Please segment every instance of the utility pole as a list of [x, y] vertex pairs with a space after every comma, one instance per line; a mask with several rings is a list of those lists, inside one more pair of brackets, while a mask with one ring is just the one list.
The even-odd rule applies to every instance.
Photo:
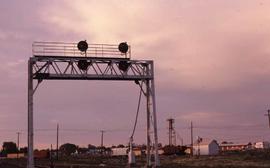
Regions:
[[101, 147], [103, 147], [103, 135], [105, 131], [103, 130], [99, 131], [101, 132]]
[[268, 113], [264, 115], [267, 116], [268, 116], [269, 124], [269, 129], [270, 127], [270, 109], [267, 110]]
[[176, 132], [173, 128], [172, 135], [172, 141], [174, 146], [176, 146]]
[[[179, 141], [180, 139], [180, 143], [182, 147], [183, 145], [183, 139], [178, 132], [174, 131], [176, 132], [176, 136]], [[176, 143], [175, 142], [175, 144], [176, 144]]]
[[183, 138], [181, 136], [180, 141], [181, 139], [181, 146], [183, 146]]
[[172, 146], [172, 139], [173, 125], [174, 119], [170, 118], [168, 119], [167, 120], [169, 124], [169, 138], [168, 136], [169, 140], [169, 146]]
[[17, 156], [17, 160], [19, 158], [19, 154], [20, 146], [19, 148], [20, 136], [20, 132], [17, 132], [17, 149], [18, 147]]
[[56, 147], [56, 158], [58, 161], [59, 157], [59, 147], [58, 149], [59, 145], [59, 125], [57, 122], [57, 134]]
[[51, 143], [50, 156], [50, 168], [54, 168], [53, 157], [52, 156], [52, 152], [53, 148]]
[[99, 131], [101, 132], [101, 154], [103, 155], [105, 151], [103, 148], [104, 144], [103, 143], [104, 139], [103, 141], [104, 138], [103, 137], [105, 131], [103, 130]]
[[200, 156], [200, 143], [202, 142], [202, 138], [198, 136], [197, 141], [198, 148], [198, 152], [197, 155]]
[[193, 124], [191, 120], [191, 150], [190, 153], [192, 157], [193, 155]]

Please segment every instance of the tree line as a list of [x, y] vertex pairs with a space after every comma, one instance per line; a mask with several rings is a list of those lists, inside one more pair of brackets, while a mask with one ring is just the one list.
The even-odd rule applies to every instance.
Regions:
[[[85, 153], [90, 150], [95, 150], [95, 149], [103, 151], [110, 151], [112, 147], [113, 148], [120, 148], [129, 147], [122, 144], [116, 145], [118, 146], [113, 146], [109, 148], [107, 148], [103, 146], [97, 146], [90, 144], [89, 143], [88, 147], [80, 147], [77, 145], [70, 143], [64, 143], [66, 144], [62, 144], [59, 148], [59, 151], [63, 154], [68, 156], [76, 152], [81, 153]], [[13, 142], [3, 142], [2, 149], [0, 153], [1, 158], [2, 157], [6, 157], [8, 155], [6, 154], [21, 153], [27, 153], [27, 147], [23, 147], [18, 149], [17, 144]], [[185, 146], [171, 146], [167, 145], [163, 147], [162, 146], [162, 144], [159, 144], [159, 148], [161, 148], [163, 149], [165, 156], [166, 154], [169, 155], [174, 154], [183, 155], [186, 148]], [[144, 150], [146, 149], [146, 145], [139, 145], [140, 148]], [[50, 149], [47, 149], [47, 151], [50, 151]], [[37, 149], [34, 151], [38, 151]]]
[[[90, 149], [99, 149], [108, 150], [109, 148], [97, 146], [90, 144], [89, 143], [88, 147], [80, 147], [77, 145], [70, 143], [64, 143], [66, 144], [62, 144], [59, 148], [59, 151], [63, 154], [67, 155], [71, 155], [72, 153], [79, 152], [84, 152]], [[1, 152], [0, 150], [0, 155], [1, 157], [5, 157], [8, 155], [6, 154], [23, 153], [27, 153], [27, 147], [24, 147], [18, 148], [16, 143], [9, 141], [11, 142], [3, 142]], [[112, 146], [112, 148], [119, 147], [126, 147], [122, 144], [120, 144], [116, 146]], [[45, 149], [49, 151], [51, 149]], [[38, 151], [37, 149], [34, 151]]]

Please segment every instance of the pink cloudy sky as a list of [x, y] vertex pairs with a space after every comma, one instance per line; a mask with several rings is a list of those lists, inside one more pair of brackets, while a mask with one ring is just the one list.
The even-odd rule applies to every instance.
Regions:
[[[33, 0], [25, 1], [8, 0], [0, 2], [0, 59], [1, 63], [0, 70], [0, 143], [9, 140], [16, 141], [16, 131], [22, 131], [21, 144], [26, 146], [27, 138], [27, 61], [31, 54], [31, 46], [33, 41], [57, 41], [76, 42], [83, 39], [87, 39], [89, 43], [118, 43], [126, 40], [132, 47], [132, 59], [153, 59], [155, 63], [158, 125], [160, 142], [167, 143], [167, 118], [172, 117], [176, 119], [176, 131], [184, 139], [184, 143], [189, 143], [189, 125], [192, 120], [195, 126], [194, 135], [209, 139], [225, 140], [239, 142], [270, 140], [270, 136], [267, 118], [263, 115], [269, 107], [270, 82], [270, 1], [264, 0], [180, 0], [132, 1], [120, 0], [110, 1], [70, 0], [48, 1]], [[104, 137], [106, 145], [126, 143], [130, 135], [133, 124], [138, 96], [138, 87], [132, 82], [84, 81], [44, 81], [37, 90], [34, 99], [34, 109], [35, 129], [43, 129], [35, 132], [35, 147], [47, 147], [51, 144], [55, 144], [55, 132], [50, 130], [56, 128], [56, 123], [60, 123], [60, 143], [70, 142], [82, 145], [91, 144], [100, 145], [100, 130], [107, 130]], [[142, 108], [139, 118], [138, 129], [135, 135], [135, 143], [142, 143], [146, 142], [145, 131], [145, 109]]]

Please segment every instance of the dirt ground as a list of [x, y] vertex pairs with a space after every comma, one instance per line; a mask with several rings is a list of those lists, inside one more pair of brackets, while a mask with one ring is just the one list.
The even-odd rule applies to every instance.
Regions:
[[[198, 157], [182, 156], [160, 156], [161, 168], [270, 168], [270, 152], [263, 152], [265, 153], [257, 152], [249, 152], [247, 153], [237, 153], [215, 156], [202, 156]], [[108, 168], [127, 168], [127, 157], [92, 157], [90, 158], [68, 158], [62, 159], [58, 161], [54, 161], [53, 164], [54, 168], [101, 168], [99, 167]], [[26, 159], [19, 159], [21, 160], [13, 159], [0, 159], [0, 168], [26, 168]], [[51, 164], [50, 160], [46, 159], [39, 159], [35, 161], [35, 165], [39, 168], [50, 168]], [[145, 157], [138, 157], [136, 165], [131, 167], [138, 168], [145, 167]]]
[[161, 164], [162, 163], [161, 167], [176, 168], [269, 168], [270, 166], [270, 160], [265, 160], [249, 158], [245, 158], [237, 156], [215, 156], [211, 157], [207, 156], [196, 157], [190, 158], [192, 157], [179, 157], [172, 156], [168, 157], [162, 158]]

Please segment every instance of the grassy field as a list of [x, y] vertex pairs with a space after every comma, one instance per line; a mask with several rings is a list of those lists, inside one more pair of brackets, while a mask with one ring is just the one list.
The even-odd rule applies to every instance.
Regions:
[[161, 157], [161, 159], [162, 167], [179, 168], [183, 167], [184, 168], [270, 168], [270, 150], [266, 150], [262, 151], [258, 150], [253, 150], [249, 151], [235, 152], [226, 153], [216, 156], [202, 156], [198, 157], [194, 156], [195, 157], [181, 156], [182, 157], [173, 156]]
[[[161, 168], [270, 168], [270, 151], [248, 151], [246, 152], [241, 152], [224, 154], [217, 156], [202, 156], [198, 157], [180, 156], [161, 156]], [[127, 167], [127, 157], [93, 157], [89, 158], [68, 158], [62, 159], [58, 161], [54, 161], [54, 168], [95, 168], [99, 167], [110, 168], [116, 168]], [[0, 159], [0, 168], [22, 168], [26, 167], [26, 160], [24, 159], [16, 160], [18, 159]], [[40, 159], [35, 162], [37, 166], [41, 168], [43, 167], [50, 168], [50, 161], [47, 159]], [[145, 157], [138, 157], [136, 166], [133, 168], [145, 167]]]

